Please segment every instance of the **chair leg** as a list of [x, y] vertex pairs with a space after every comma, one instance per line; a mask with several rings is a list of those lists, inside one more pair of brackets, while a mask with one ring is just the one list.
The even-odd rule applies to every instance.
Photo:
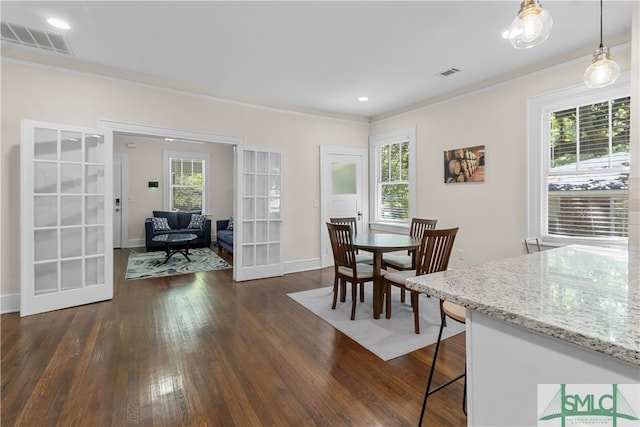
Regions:
[[467, 407], [466, 403], [467, 399], [467, 387], [466, 368], [466, 364], [465, 362], [464, 379], [463, 401], [462, 408], [465, 415], [466, 417], [467, 413]]
[[357, 296], [358, 284], [356, 283], [352, 283], [352, 305], [351, 316], [351, 320], [355, 319], [356, 308], [357, 302]]
[[360, 302], [364, 302], [364, 283], [360, 283]]
[[442, 334], [444, 327], [444, 322], [441, 322], [441, 324], [437, 341], [433, 359], [427, 384], [423, 402], [420, 418], [418, 425], [420, 427], [422, 423], [427, 404], [428, 397], [430, 394], [430, 389], [432, 381], [438, 354], [441, 340]]
[[339, 292], [338, 279], [336, 276], [334, 279], [333, 292], [333, 296], [332, 309], [335, 309], [336, 307], [338, 292]]
[[414, 324], [415, 332], [416, 334], [420, 334], [420, 330], [419, 309], [419, 294], [416, 292], [411, 291], [411, 304], [413, 309], [414, 319]]
[[443, 330], [445, 326], [445, 319], [446, 315], [443, 314], [441, 318], [441, 324], [434, 353], [434, 356], [430, 371], [422, 407], [420, 419], [418, 425], [420, 427], [422, 423], [427, 404], [428, 396], [455, 382], [464, 377], [464, 390], [462, 406], [464, 414], [467, 415], [466, 404], [467, 393], [466, 386], [466, 365], [463, 373], [455, 377], [431, 390], [431, 385], [441, 342]]
[[391, 286], [388, 281], [385, 285], [385, 299], [386, 309], [385, 307], [386, 318], [389, 319], [391, 318], [391, 303], [392, 305], [391, 298]]
[[346, 281], [343, 279], [342, 278], [339, 285], [340, 287], [340, 300], [341, 302], [345, 302], [346, 300]]

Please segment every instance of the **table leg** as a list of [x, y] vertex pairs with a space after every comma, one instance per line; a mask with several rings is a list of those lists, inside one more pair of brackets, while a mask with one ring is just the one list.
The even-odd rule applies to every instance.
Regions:
[[177, 253], [181, 253], [187, 260], [187, 261], [191, 262], [190, 258], [189, 257], [189, 242], [187, 242], [186, 249], [184, 250], [178, 248], [172, 249], [171, 248], [170, 243], [167, 242], [165, 247], [165, 252], [166, 256], [164, 261], [163, 264], [166, 264], [171, 257]]
[[375, 251], [373, 255], [374, 255], [373, 271], [374, 280], [373, 287], [373, 313], [374, 319], [379, 319], [382, 311], [383, 283], [381, 275], [382, 253], [381, 251]]
[[165, 242], [165, 252], [166, 256], [164, 261], [163, 264], [166, 264], [167, 262], [171, 257], [172, 256], [170, 248], [170, 244], [169, 242]]

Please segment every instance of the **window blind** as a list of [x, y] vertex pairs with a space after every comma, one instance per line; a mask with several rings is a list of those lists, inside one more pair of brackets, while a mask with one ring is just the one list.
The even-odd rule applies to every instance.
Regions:
[[630, 96], [611, 100], [552, 112], [550, 119], [550, 160], [547, 175], [547, 232], [552, 235], [597, 238], [628, 237], [628, 180], [629, 172]]

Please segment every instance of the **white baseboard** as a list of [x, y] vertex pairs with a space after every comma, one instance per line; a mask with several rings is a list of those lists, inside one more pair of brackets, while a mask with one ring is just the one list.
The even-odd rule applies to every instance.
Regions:
[[126, 242], [126, 246], [122, 247], [128, 248], [132, 248], [145, 247], [146, 243], [144, 238], [139, 238], [141, 239], [130, 239]]
[[319, 257], [310, 259], [285, 262], [284, 265], [284, 274], [289, 274], [298, 272], [314, 270], [322, 268], [321, 265], [321, 260]]
[[20, 294], [9, 294], [7, 295], [0, 295], [0, 313], [3, 314], [7, 313], [20, 312]]
[[[310, 259], [292, 261], [284, 263], [284, 274], [289, 274], [306, 271], [321, 269], [321, 261], [319, 257]], [[2, 314], [16, 312], [20, 312], [20, 294], [9, 294], [7, 295], [0, 295], [0, 313]], [[130, 247], [140, 247], [140, 245], [134, 245]], [[129, 243], [134, 242], [133, 240], [129, 240]], [[143, 244], [144, 240], [142, 240]]]

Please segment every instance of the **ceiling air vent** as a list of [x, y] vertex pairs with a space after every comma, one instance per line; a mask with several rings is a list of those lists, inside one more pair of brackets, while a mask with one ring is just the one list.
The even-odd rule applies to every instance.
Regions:
[[57, 33], [5, 22], [1, 22], [1, 34], [2, 40], [23, 45], [42, 49], [53, 52], [71, 55], [71, 51], [63, 36]]
[[460, 72], [460, 70], [452, 67], [453, 68], [450, 68], [441, 72], [435, 74], [434, 76], [439, 77], [447, 77], [459, 72]]

